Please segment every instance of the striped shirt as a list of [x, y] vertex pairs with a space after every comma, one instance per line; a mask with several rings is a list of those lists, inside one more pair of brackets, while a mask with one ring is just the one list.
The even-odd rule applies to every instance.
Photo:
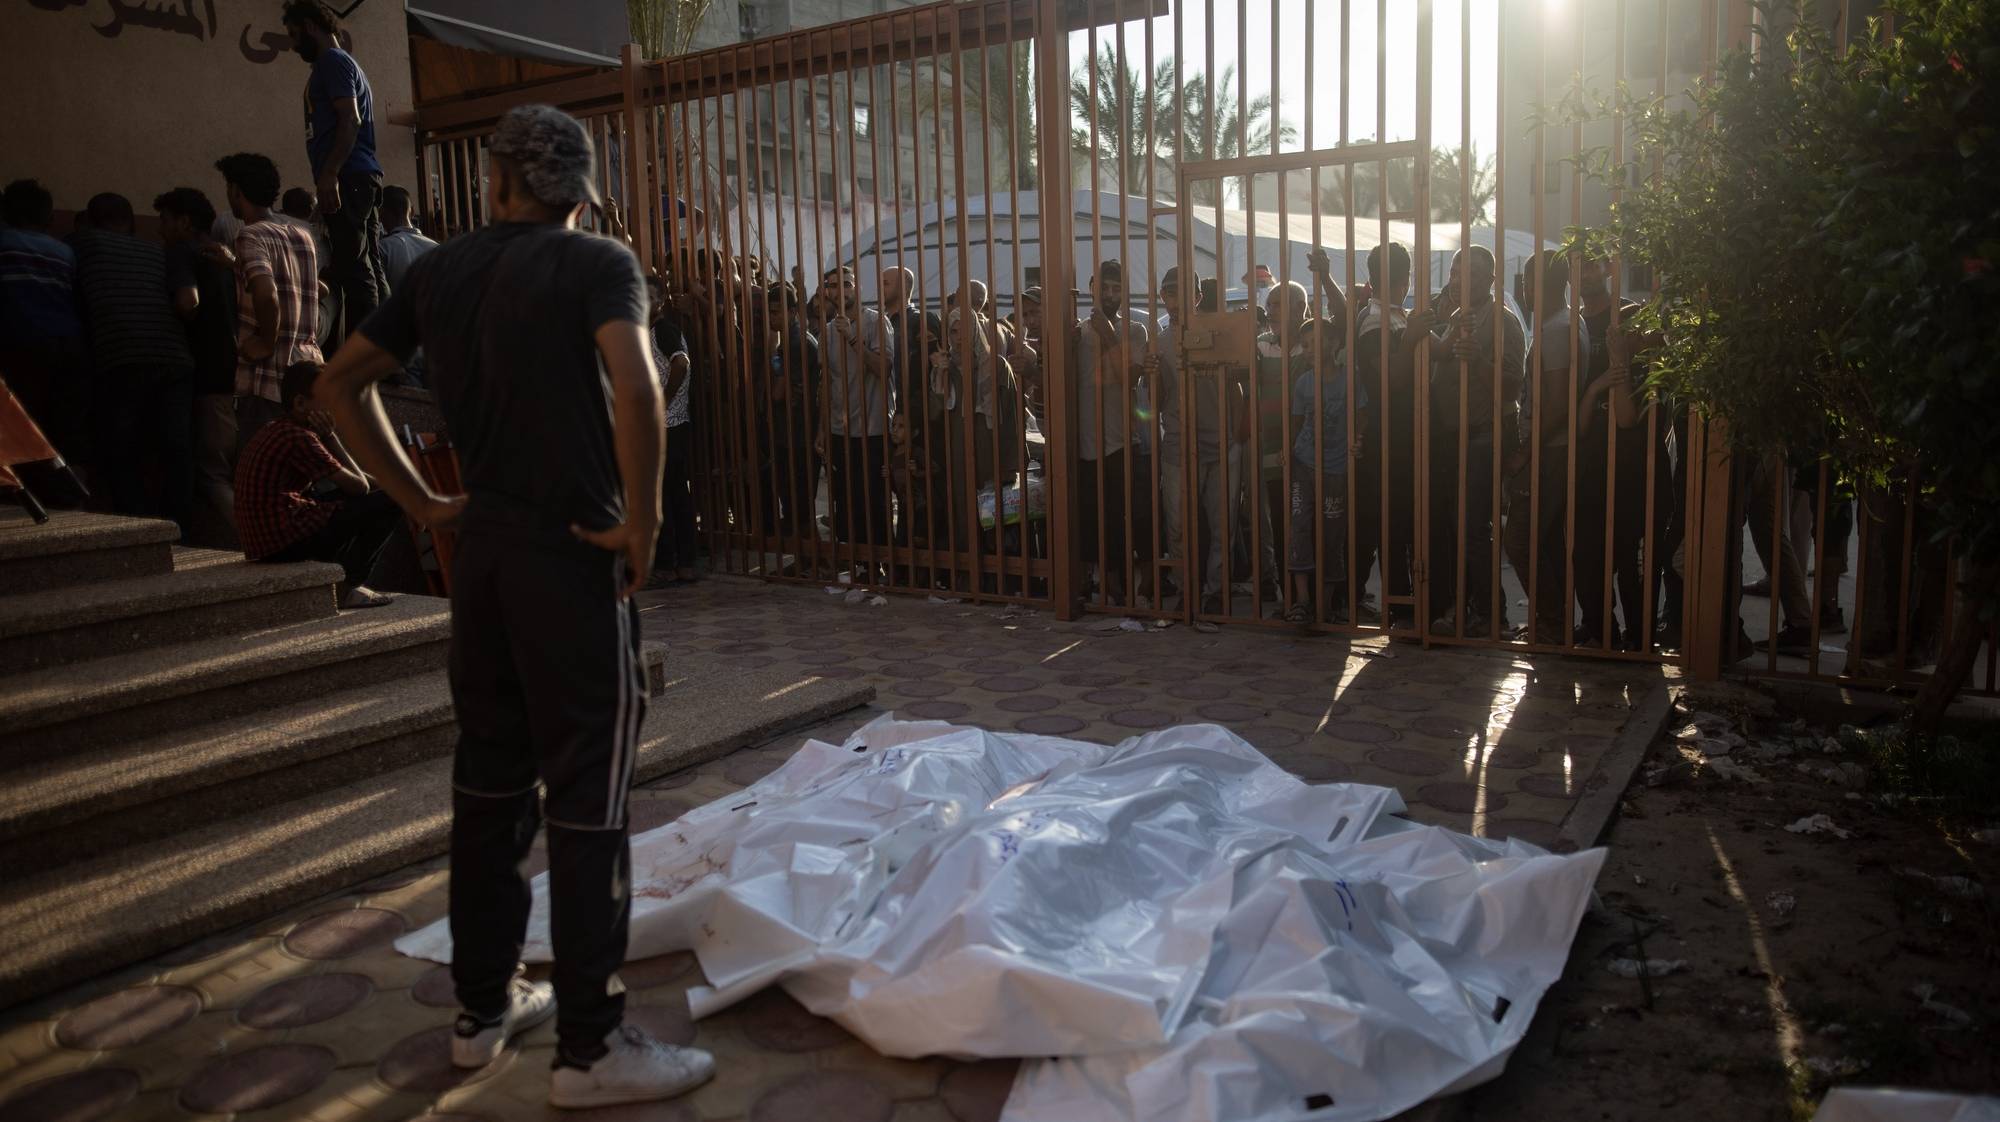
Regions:
[[77, 258], [76, 285], [84, 315], [95, 369], [101, 372], [136, 366], [192, 370], [193, 362], [182, 325], [172, 309], [168, 290], [164, 249], [159, 243], [116, 231], [93, 229], [80, 232], [72, 239]]
[[261, 361], [238, 358], [235, 393], [280, 402], [280, 381], [286, 368], [298, 362], [320, 362], [324, 360], [317, 342], [318, 313], [317, 254], [310, 230], [296, 224], [262, 219], [244, 226], [235, 238], [234, 249], [237, 259], [238, 346], [256, 333], [256, 313], [250, 285], [262, 277], [272, 279], [277, 289], [276, 343], [272, 354]]
[[50, 338], [76, 338], [80, 333], [74, 296], [75, 256], [71, 248], [45, 233], [18, 228], [0, 227], [0, 341], [23, 344]]

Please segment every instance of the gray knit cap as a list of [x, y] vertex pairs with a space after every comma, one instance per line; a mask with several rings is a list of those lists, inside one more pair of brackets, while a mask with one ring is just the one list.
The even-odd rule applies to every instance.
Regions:
[[501, 118], [490, 143], [490, 153], [508, 160], [523, 172], [530, 190], [539, 201], [553, 207], [568, 207], [586, 201], [602, 204], [596, 181], [594, 151], [590, 136], [576, 119], [549, 105], [525, 105], [510, 110]]

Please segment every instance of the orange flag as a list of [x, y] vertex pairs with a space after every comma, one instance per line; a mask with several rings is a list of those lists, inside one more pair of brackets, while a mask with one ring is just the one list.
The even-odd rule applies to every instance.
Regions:
[[[0, 470], [9, 469], [18, 464], [59, 459], [59, 455], [7, 385], [4, 378], [0, 378]], [[0, 480], [0, 484], [14, 484], [12, 472], [6, 471], [5, 478]]]

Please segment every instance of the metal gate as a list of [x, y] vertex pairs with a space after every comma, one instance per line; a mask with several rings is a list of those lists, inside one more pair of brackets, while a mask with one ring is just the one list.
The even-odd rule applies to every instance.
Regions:
[[[1740, 663], [1755, 674], [1892, 683], [1915, 673], [1949, 553], [1922, 545], [1923, 497], [1914, 475], [1898, 494], [1854, 496], [1809, 454], [1767, 465], [1732, 455], [1726, 431], [1642, 389], [1643, 340], [1626, 340], [1624, 299], [1650, 296], [1654, 278], [1627, 263], [1553, 252], [1569, 228], [1596, 225], [1649, 167], [1629, 165], [1625, 119], [1567, 120], [1560, 111], [1626, 87], [1672, 99], [1750, 37], [1757, 17], [1745, 0], [1252, 0], [980, 0], [910, 7], [682, 56], [517, 92], [512, 101], [553, 100], [588, 118], [642, 259], [659, 273], [698, 356], [689, 441], [701, 541], [714, 568], [772, 579], [1224, 624], [1259, 625], [1683, 663], [1707, 677]], [[478, 224], [480, 139], [505, 97], [426, 114], [429, 202], [451, 231]], [[1866, 17], [1866, 0], [1820, 5], [1843, 30]], [[1769, 610], [1743, 596], [1759, 565], [1772, 572]], [[1846, 612], [1861, 633], [1837, 651]], [[1115, 260], [1121, 306], [1106, 315]], [[1598, 157], [1620, 177], [1585, 174]]]

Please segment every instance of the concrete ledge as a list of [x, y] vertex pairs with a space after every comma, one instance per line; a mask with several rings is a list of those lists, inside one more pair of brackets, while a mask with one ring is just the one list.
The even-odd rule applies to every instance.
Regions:
[[1608, 827], [1622, 798], [1652, 744], [1661, 735], [1672, 712], [1672, 703], [1667, 683], [1652, 689], [1634, 710], [1609, 749], [1599, 759], [1595, 773], [1605, 780], [1593, 788], [1588, 786], [1573, 805], [1560, 827], [1559, 835], [1568, 851], [1595, 846]]
[[343, 578], [339, 566], [321, 563], [271, 564], [251, 563], [238, 557], [232, 563], [201, 563], [166, 574], [100, 582], [56, 592], [0, 594], [0, 640], [18, 639], [64, 629], [311, 588], [327, 589], [326, 616], [335, 612], [332, 588]]
[[[6, 1007], [447, 851], [450, 816], [449, 759], [436, 759], [203, 827], [168, 840], [13, 880], [0, 890], [0, 1007]], [[656, 776], [807, 725], [871, 700], [873, 688], [845, 681], [782, 675], [729, 675], [690, 681], [653, 704], [642, 739], [641, 774]]]

